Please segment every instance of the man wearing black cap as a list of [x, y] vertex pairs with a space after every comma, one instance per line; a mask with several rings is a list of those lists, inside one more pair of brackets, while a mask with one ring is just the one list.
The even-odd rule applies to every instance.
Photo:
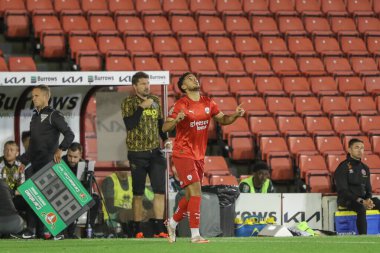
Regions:
[[257, 162], [256, 162], [252, 169], [252, 176], [244, 179], [240, 182], [239, 186], [240, 192], [245, 193], [273, 193], [276, 191], [275, 190], [272, 183], [270, 179], [270, 172], [268, 167], [266, 163], [261, 161]]

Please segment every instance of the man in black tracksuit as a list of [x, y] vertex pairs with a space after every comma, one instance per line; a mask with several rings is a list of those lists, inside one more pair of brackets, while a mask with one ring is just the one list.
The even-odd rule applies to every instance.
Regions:
[[[60, 163], [62, 152], [67, 150], [75, 137], [73, 132], [67, 123], [62, 113], [54, 109], [48, 105], [51, 94], [48, 86], [44, 85], [40, 85], [33, 88], [32, 93], [32, 99], [35, 109], [30, 124], [30, 134], [31, 134], [28, 154], [31, 164], [31, 173], [28, 173], [28, 177], [33, 175], [48, 163], [54, 160], [55, 163]], [[43, 237], [43, 226], [36, 216], [35, 218], [37, 223], [36, 229], [37, 237]], [[63, 140], [59, 145], [59, 137], [61, 133], [65, 136]], [[35, 225], [33, 223], [29, 229], [33, 229]]]
[[349, 147], [347, 159], [341, 163], [335, 171], [334, 176], [338, 197], [337, 202], [338, 206], [344, 207], [357, 213], [357, 228], [359, 234], [367, 234], [366, 210], [373, 210], [371, 209], [380, 210], [380, 200], [377, 198], [372, 198], [372, 189], [370, 179], [370, 172], [368, 166], [364, 164], [361, 160], [364, 153], [364, 145], [361, 140], [354, 138], [349, 141]]

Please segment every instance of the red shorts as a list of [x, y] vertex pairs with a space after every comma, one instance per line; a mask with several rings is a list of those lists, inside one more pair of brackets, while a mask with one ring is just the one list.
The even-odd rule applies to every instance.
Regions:
[[202, 182], [204, 171], [204, 160], [195, 160], [188, 158], [176, 157], [172, 157], [173, 162], [177, 171], [178, 176], [180, 181], [180, 185], [182, 189], [183, 188], [190, 184], [197, 182]]

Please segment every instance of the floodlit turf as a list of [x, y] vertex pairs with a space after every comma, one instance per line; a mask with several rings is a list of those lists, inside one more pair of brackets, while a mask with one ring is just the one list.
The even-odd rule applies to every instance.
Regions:
[[165, 239], [91, 239], [54, 241], [32, 240], [0, 240], [0, 253], [35, 252], [41, 253], [45, 252], [54, 253], [60, 252], [71, 253], [94, 253], [98, 252], [105, 253], [111, 252], [120, 253], [153, 253], [157, 252], [180, 253], [222, 253], [226, 252], [231, 253], [240, 253], [244, 252], [257, 253], [263, 253], [267, 252], [276, 253], [289, 253], [300, 252], [304, 253], [323, 252], [361, 253], [380, 252], [380, 237], [376, 236], [330, 236], [328, 237], [320, 237], [264, 238], [259, 237], [249, 238], [211, 238], [210, 244], [191, 244], [188, 238], [180, 238], [175, 244], [169, 244]]

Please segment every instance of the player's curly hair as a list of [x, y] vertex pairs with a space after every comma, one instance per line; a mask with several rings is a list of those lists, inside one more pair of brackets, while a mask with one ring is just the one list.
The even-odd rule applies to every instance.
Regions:
[[181, 75], [179, 79], [177, 84], [179, 89], [180, 89], [182, 93], [185, 93], [186, 91], [182, 89], [183, 82], [186, 77], [191, 74], [193, 73], [189, 72], [185, 72], [185, 73]]

